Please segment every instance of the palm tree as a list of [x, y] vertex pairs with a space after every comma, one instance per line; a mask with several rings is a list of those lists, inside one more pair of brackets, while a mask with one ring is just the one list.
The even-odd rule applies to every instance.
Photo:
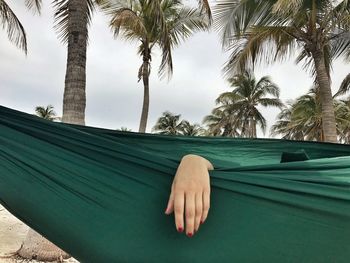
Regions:
[[[234, 129], [239, 129], [242, 137], [257, 138], [257, 130], [256, 126], [259, 125], [263, 132], [265, 132], [266, 126], [266, 120], [257, 107], [259, 106], [268, 107], [277, 107], [281, 108], [284, 104], [278, 99], [279, 95], [279, 89], [277, 85], [273, 83], [268, 76], [264, 76], [258, 82], [254, 77], [252, 72], [244, 72], [246, 73], [236, 75], [229, 79], [230, 84], [234, 89], [233, 91], [222, 93], [216, 100], [216, 104], [222, 104], [218, 107], [223, 111], [228, 111], [234, 119]], [[270, 95], [273, 97], [265, 97]]]
[[[2, 26], [7, 32], [8, 37], [10, 41], [14, 43], [17, 47], [21, 49], [27, 54], [27, 41], [25, 29], [16, 15], [10, 7], [5, 0], [0, 0], [0, 19]], [[32, 9], [36, 12], [40, 13], [41, 5], [41, 0], [26, 0], [25, 3], [28, 9]]]
[[162, 116], [157, 120], [156, 124], [152, 127], [152, 132], [156, 132], [160, 134], [173, 135], [181, 135], [183, 122], [181, 121], [180, 120], [181, 114], [175, 115], [172, 113], [168, 111], [164, 112], [163, 112]]
[[230, 111], [232, 110], [228, 107], [223, 107], [224, 105], [228, 106], [229, 103], [225, 103], [225, 104], [213, 109], [210, 115], [205, 116], [203, 120], [203, 124], [207, 125], [207, 128], [206, 135], [211, 136], [219, 136], [234, 137], [238, 137], [240, 136], [240, 132], [238, 128], [237, 129], [235, 114], [235, 113]]
[[132, 129], [128, 129], [127, 127], [122, 127], [119, 129], [116, 130], [119, 131], [132, 131]]
[[203, 135], [205, 131], [203, 127], [196, 123], [192, 124], [188, 121], [186, 120], [184, 120], [181, 122], [182, 124], [180, 128], [181, 132], [182, 135], [189, 136], [198, 136]]
[[292, 118], [293, 110], [294, 106], [292, 101], [289, 101], [287, 104], [281, 111], [277, 116], [278, 121], [271, 127], [271, 136], [282, 135], [282, 139], [297, 140], [304, 140], [304, 135], [302, 123], [303, 122], [295, 121], [293, 123]]
[[[142, 79], [144, 88], [144, 95], [141, 118], [139, 128], [139, 132], [145, 132], [147, 123], [149, 107], [149, 78], [151, 71], [152, 51], [155, 46], [159, 47], [162, 53], [162, 58], [158, 73], [161, 78], [166, 75], [170, 77], [173, 71], [172, 49], [186, 39], [198, 31], [207, 29], [209, 22], [200, 10], [187, 7], [177, 0], [139, 0], [135, 1], [129, 0], [125, 1], [121, 0], [105, 6], [104, 8], [108, 14], [112, 16], [110, 24], [116, 37], [120, 35], [127, 40], [140, 42], [138, 53], [143, 60], [138, 72], [138, 81]], [[203, 5], [209, 10], [209, 5]], [[207, 3], [207, 1], [202, 1], [202, 3]]]
[[[320, 89], [317, 87], [313, 87], [307, 94], [297, 98], [295, 102], [290, 102], [288, 107], [282, 110], [278, 117], [277, 123], [272, 126], [271, 133], [273, 136], [280, 135], [285, 139], [323, 141], [325, 140], [322, 125], [322, 115], [320, 93]], [[341, 141], [345, 142], [349, 141], [348, 132], [350, 125], [350, 107], [344, 101], [333, 99], [336, 121], [337, 133]]]
[[[63, 110], [62, 121], [66, 123], [80, 124], [85, 125], [85, 114], [86, 96], [85, 92], [86, 82], [86, 53], [88, 34], [88, 27], [95, 4], [101, 4], [103, 0], [54, 0], [53, 3], [56, 9], [55, 17], [56, 21], [56, 27], [63, 42], [68, 44], [66, 73], [65, 80], [65, 85], [63, 103]], [[24, 242], [18, 251], [18, 255], [24, 258], [32, 259], [34, 255], [40, 260], [50, 261], [63, 258], [69, 258], [68, 254], [61, 250], [32, 229], [30, 229]], [[38, 7], [39, 0], [28, 0], [27, 3], [34, 2]]]
[[330, 82], [330, 71], [333, 60], [341, 56], [350, 57], [350, 2], [346, 0], [341, 1], [323, 0], [266, 0], [262, 1], [248, 0], [242, 1], [234, 0], [228, 1], [218, 2], [214, 14], [217, 22], [216, 27], [221, 32], [224, 46], [233, 51], [225, 68], [227, 74], [243, 71], [252, 67], [259, 62], [271, 63], [277, 61], [284, 60], [293, 54], [295, 50], [299, 51], [297, 62], [305, 61], [304, 66], [312, 72], [320, 88], [320, 99], [322, 107], [322, 127], [325, 141], [337, 142], [336, 124]]
[[309, 140], [323, 141], [322, 120], [321, 108], [319, 96], [319, 92], [316, 92], [316, 89], [311, 89], [308, 94], [304, 95], [300, 97], [293, 103], [291, 102], [289, 103], [290, 107], [283, 110], [277, 117], [281, 119], [277, 124], [273, 125], [271, 129], [272, 135], [282, 134], [284, 139]]
[[[67, 44], [67, 62], [65, 78], [65, 85], [63, 99], [63, 110], [62, 121], [66, 123], [80, 124], [85, 125], [86, 94], [86, 52], [88, 40], [88, 27], [91, 21], [91, 17], [97, 5], [109, 10], [115, 1], [109, 0], [52, 0], [56, 10], [55, 14], [56, 28], [63, 42]], [[206, 12], [207, 16], [211, 19], [211, 11], [207, 0], [200, 0], [200, 13]], [[161, 0], [152, 0], [152, 7], [155, 11], [160, 5]], [[39, 6], [40, 0], [26, 0], [29, 7], [33, 6], [32, 2]], [[2, 1], [4, 0], [0, 0], [0, 10]], [[160, 18], [162, 14], [160, 12], [158, 16]]]
[[39, 106], [35, 107], [35, 111], [37, 116], [47, 120], [54, 121], [54, 120], [58, 120], [61, 118], [59, 118], [54, 110], [54, 107], [51, 105], [47, 105], [49, 106]]

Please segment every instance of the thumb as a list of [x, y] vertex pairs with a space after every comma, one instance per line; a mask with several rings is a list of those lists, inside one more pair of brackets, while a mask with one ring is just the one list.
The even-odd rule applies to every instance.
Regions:
[[169, 215], [170, 214], [174, 211], [174, 204], [173, 191], [171, 191], [171, 192], [167, 206], [166, 211], [165, 209], [165, 214]]

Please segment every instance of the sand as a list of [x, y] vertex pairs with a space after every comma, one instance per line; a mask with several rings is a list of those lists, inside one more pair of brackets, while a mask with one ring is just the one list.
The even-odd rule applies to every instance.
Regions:
[[[2, 206], [0, 204], [0, 259], [0, 263], [6, 263], [23, 262], [24, 261], [13, 259], [7, 259], [1, 258], [2, 257], [17, 251], [20, 247], [27, 234], [29, 227], [22, 222], [10, 213]], [[78, 261], [72, 258], [68, 259], [63, 262], [78, 263]], [[38, 262], [33, 260], [32, 263]]]

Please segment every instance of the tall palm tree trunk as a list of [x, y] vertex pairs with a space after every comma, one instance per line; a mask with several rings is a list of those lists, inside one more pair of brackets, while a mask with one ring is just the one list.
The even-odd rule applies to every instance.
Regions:
[[256, 120], [253, 119], [253, 138], [257, 138], [257, 131], [256, 124], [257, 126], [256, 121]]
[[[86, 0], [70, 0], [68, 3], [68, 23], [67, 27], [68, 35], [68, 47], [67, 62], [63, 103], [63, 111], [62, 122], [84, 125], [85, 123], [85, 117], [86, 97], [85, 93], [86, 79], [86, 55], [88, 32], [88, 19], [87, 12], [88, 6]], [[25, 240], [20, 248], [17, 252], [17, 254], [26, 259], [35, 259], [45, 261], [61, 260], [70, 256], [52, 243], [33, 230], [30, 229]]]
[[337, 141], [336, 123], [335, 116], [333, 101], [332, 93], [331, 91], [329, 75], [328, 75], [325, 63], [323, 51], [318, 50], [312, 53], [315, 65], [317, 80], [319, 86], [322, 112], [322, 125], [324, 140], [326, 142], [331, 142], [336, 143]]
[[142, 74], [144, 89], [144, 95], [143, 102], [142, 111], [139, 128], [139, 132], [145, 133], [146, 131], [147, 122], [149, 109], [149, 66], [150, 56], [148, 48], [145, 48], [145, 53], [143, 56]]
[[254, 126], [253, 121], [254, 123], [253, 118], [250, 117], [249, 120], [249, 133], [248, 137], [251, 138], [255, 137], [254, 136], [254, 129], [253, 124]]
[[80, 124], [85, 125], [85, 118], [86, 96], [85, 92], [86, 84], [86, 54], [88, 34], [88, 17], [87, 13], [88, 6], [86, 0], [70, 0], [68, 4], [68, 48], [64, 95], [63, 102], [63, 112], [62, 121], [66, 123]]

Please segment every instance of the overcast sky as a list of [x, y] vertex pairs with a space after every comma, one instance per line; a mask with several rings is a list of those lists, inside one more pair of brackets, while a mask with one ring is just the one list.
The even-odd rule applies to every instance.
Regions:
[[[27, 32], [29, 53], [27, 57], [9, 41], [4, 30], [0, 29], [0, 105], [27, 112], [33, 114], [35, 106], [53, 104], [57, 112], [61, 117], [66, 59], [66, 47], [58, 39], [53, 27], [53, 11], [50, 5], [50, 1], [45, 1], [41, 16], [34, 16], [24, 8], [24, 1], [12, 0], [6, 0], [22, 22]], [[141, 113], [143, 94], [142, 82], [137, 83], [137, 72], [142, 60], [137, 55], [137, 44], [132, 44], [119, 39], [114, 39], [108, 27], [107, 18], [96, 11], [89, 31], [90, 39], [87, 55], [87, 94], [86, 125], [115, 129], [125, 126], [137, 132]], [[157, 70], [159, 63], [159, 57], [157, 53], [153, 54], [152, 71], [150, 82], [150, 107], [147, 131], [150, 132], [157, 119], [166, 110], [173, 112], [192, 122], [200, 123], [205, 115], [209, 114], [215, 105], [214, 101], [220, 93], [231, 90], [223, 78], [221, 69], [229, 54], [222, 52], [220, 38], [217, 33], [198, 33], [173, 51], [174, 73], [170, 81], [158, 79]], [[312, 78], [303, 70], [301, 65], [295, 65], [293, 59], [285, 63], [257, 68], [255, 73], [257, 78], [267, 75], [271, 76], [273, 81], [281, 88], [281, 99], [284, 101], [298, 97], [308, 91], [312, 84]], [[335, 61], [332, 76], [332, 88], [334, 92], [344, 78], [350, 72], [350, 67], [341, 61]], [[270, 127], [273, 123], [278, 112], [274, 109], [261, 109]]]

